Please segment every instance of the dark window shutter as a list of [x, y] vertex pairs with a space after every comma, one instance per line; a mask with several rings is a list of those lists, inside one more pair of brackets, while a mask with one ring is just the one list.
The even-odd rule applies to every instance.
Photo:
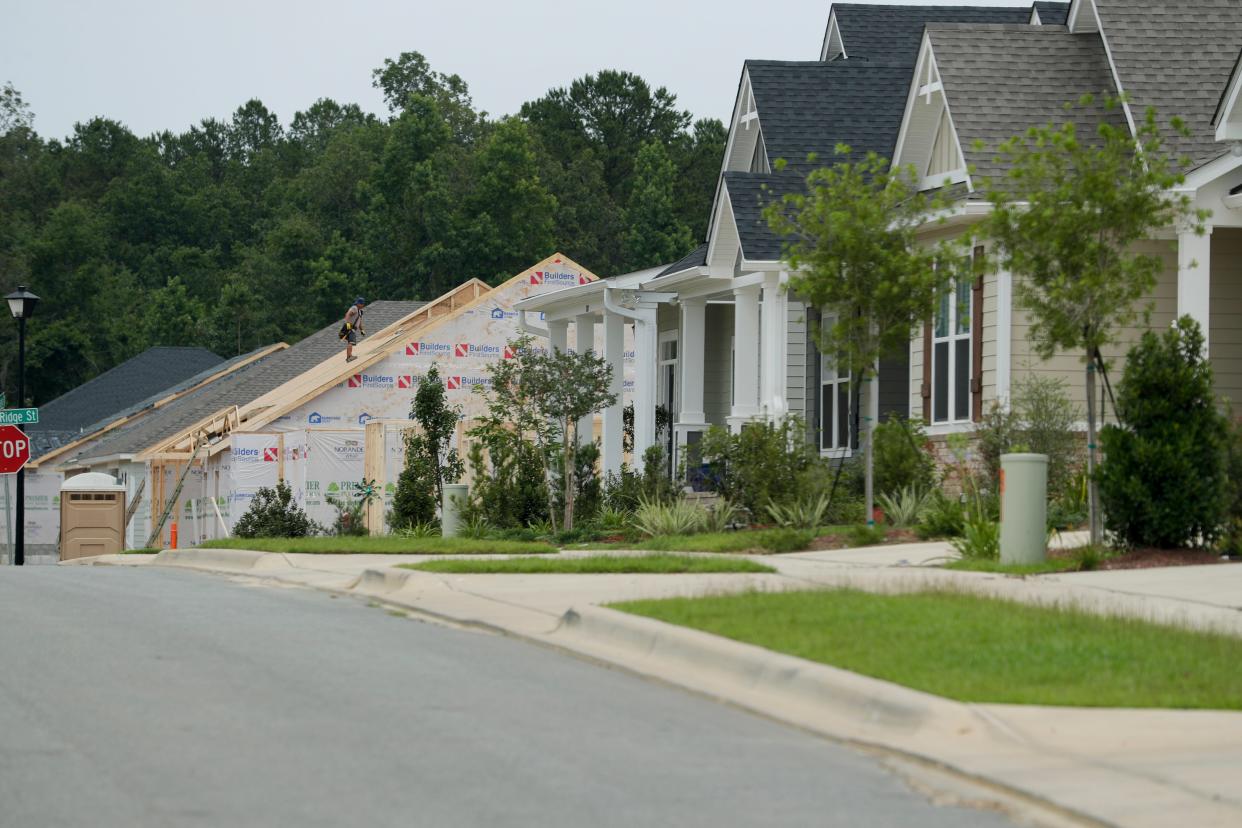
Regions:
[[983, 415], [983, 326], [984, 248], [980, 246], [974, 248], [973, 262], [975, 277], [972, 293], [971, 345], [972, 361], [970, 393], [971, 397], [972, 422], [980, 422]]
[[922, 405], [922, 422], [929, 425], [932, 421], [932, 381], [933, 351], [933, 320], [924, 323], [923, 344], [923, 364], [921, 389]]

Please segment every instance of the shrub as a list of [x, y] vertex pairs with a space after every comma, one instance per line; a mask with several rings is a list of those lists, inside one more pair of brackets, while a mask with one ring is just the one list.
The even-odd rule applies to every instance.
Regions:
[[317, 527], [294, 501], [292, 491], [287, 482], [281, 480], [275, 488], [265, 487], [259, 489], [246, 512], [238, 521], [234, 529], [234, 536], [245, 538], [270, 537], [303, 537], [313, 534]]
[[959, 536], [962, 532], [966, 517], [965, 507], [959, 500], [949, 497], [938, 489], [932, 491], [926, 500], [916, 528], [918, 536], [924, 539]]
[[703, 532], [723, 532], [737, 527], [742, 521], [742, 510], [726, 498], [720, 497], [713, 506], [705, 510], [703, 521]]
[[880, 494], [894, 494], [909, 486], [926, 492], [935, 484], [936, 472], [936, 461], [927, 449], [928, 438], [920, 422], [892, 415], [875, 428], [873, 454], [875, 491]]
[[594, 521], [595, 527], [598, 531], [609, 533], [623, 532], [630, 527], [634, 515], [629, 511], [604, 507], [597, 514]]
[[768, 502], [788, 503], [802, 494], [798, 484], [807, 470], [823, 463], [814, 448], [807, 442], [805, 426], [798, 417], [789, 417], [779, 423], [758, 422], [745, 425], [737, 435], [717, 426], [708, 430], [700, 444], [701, 457], [709, 465], [717, 492], [756, 515], [764, 514]]
[[442, 496], [443, 484], [458, 480], [465, 469], [451, 441], [461, 415], [461, 406], [448, 406], [445, 386], [433, 364], [420, 382], [411, 404], [410, 417], [418, 423], [419, 430], [406, 433], [405, 467], [399, 476], [392, 510], [396, 526], [408, 526], [434, 520]]
[[400, 529], [395, 532], [398, 536], [417, 539], [437, 537], [441, 536], [441, 528], [437, 522], [424, 522]]
[[634, 528], [642, 534], [649, 536], [693, 534], [702, 530], [704, 524], [705, 510], [694, 504], [680, 499], [666, 503], [642, 498], [634, 516]]
[[778, 528], [765, 530], [755, 533], [759, 546], [769, 553], [779, 554], [798, 551], [808, 548], [815, 538], [814, 531], [809, 530], [786, 528]]
[[772, 521], [780, 528], [813, 530], [821, 526], [828, 507], [828, 496], [824, 494], [816, 496], [805, 496], [782, 505], [774, 502], [768, 504], [767, 511]]
[[927, 500], [927, 490], [918, 488], [913, 485], [908, 485], [892, 495], [882, 494], [877, 497], [877, 502], [890, 522], [896, 527], [906, 527], [916, 525], [919, 521], [919, 517]]
[[1033, 375], [1016, 382], [1009, 409], [993, 403], [975, 429], [978, 451], [990, 481], [998, 480], [1001, 454], [1018, 451], [1048, 455], [1048, 492], [1053, 499], [1060, 496], [1071, 487], [1083, 464], [1081, 436], [1075, 425], [1084, 418], [1077, 406], [1069, 400], [1064, 381], [1058, 378]]
[[885, 541], [886, 533], [882, 528], [864, 525], [855, 525], [848, 529], [845, 536], [848, 544], [852, 547], [859, 547], [879, 544]]
[[978, 560], [997, 560], [999, 556], [1000, 527], [998, 523], [985, 517], [973, 516], [964, 522], [961, 536], [952, 540], [951, 544], [963, 558]]
[[1228, 511], [1227, 463], [1228, 427], [1226, 418], [1216, 407], [1211, 366], [1203, 354], [1204, 339], [1197, 323], [1183, 316], [1172, 329], [1159, 335], [1148, 331], [1129, 353], [1126, 369], [1118, 388], [1117, 407], [1124, 426], [1108, 425], [1100, 432], [1105, 460], [1097, 472], [1106, 527], [1128, 545], [1164, 547], [1210, 546], [1221, 533]]
[[544, 476], [544, 466], [539, 449], [533, 442], [506, 426], [491, 420], [485, 420], [468, 433], [474, 439], [467, 457], [473, 478], [468, 503], [462, 513], [464, 519], [481, 518], [494, 527], [503, 529], [531, 525], [548, 519], [548, 492]]

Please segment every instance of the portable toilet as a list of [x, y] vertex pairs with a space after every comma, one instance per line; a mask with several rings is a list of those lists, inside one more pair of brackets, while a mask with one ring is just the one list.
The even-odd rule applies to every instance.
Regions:
[[126, 487], [110, 475], [102, 473], [84, 473], [65, 480], [61, 487], [61, 523], [60, 552], [61, 560], [108, 554], [118, 554], [124, 550]]

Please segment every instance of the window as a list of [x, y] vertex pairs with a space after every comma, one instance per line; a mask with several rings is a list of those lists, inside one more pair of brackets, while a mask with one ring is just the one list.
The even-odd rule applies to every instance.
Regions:
[[971, 392], [973, 285], [970, 279], [958, 279], [952, 289], [942, 293], [935, 316], [932, 335], [932, 423], [969, 422], [971, 414]]
[[[817, 351], [820, 368], [820, 400], [819, 413], [820, 447], [822, 451], [833, 451], [842, 453], [851, 447], [850, 400], [850, 372], [843, 360], [826, 357]], [[824, 329], [830, 329], [834, 323], [833, 317], [824, 317], [821, 323]]]

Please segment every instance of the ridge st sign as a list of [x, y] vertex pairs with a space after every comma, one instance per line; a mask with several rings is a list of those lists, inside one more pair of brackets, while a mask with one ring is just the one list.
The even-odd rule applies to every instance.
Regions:
[[1, 425], [0, 430], [0, 474], [14, 474], [23, 468], [30, 459], [30, 440], [18, 427], [11, 425]]

